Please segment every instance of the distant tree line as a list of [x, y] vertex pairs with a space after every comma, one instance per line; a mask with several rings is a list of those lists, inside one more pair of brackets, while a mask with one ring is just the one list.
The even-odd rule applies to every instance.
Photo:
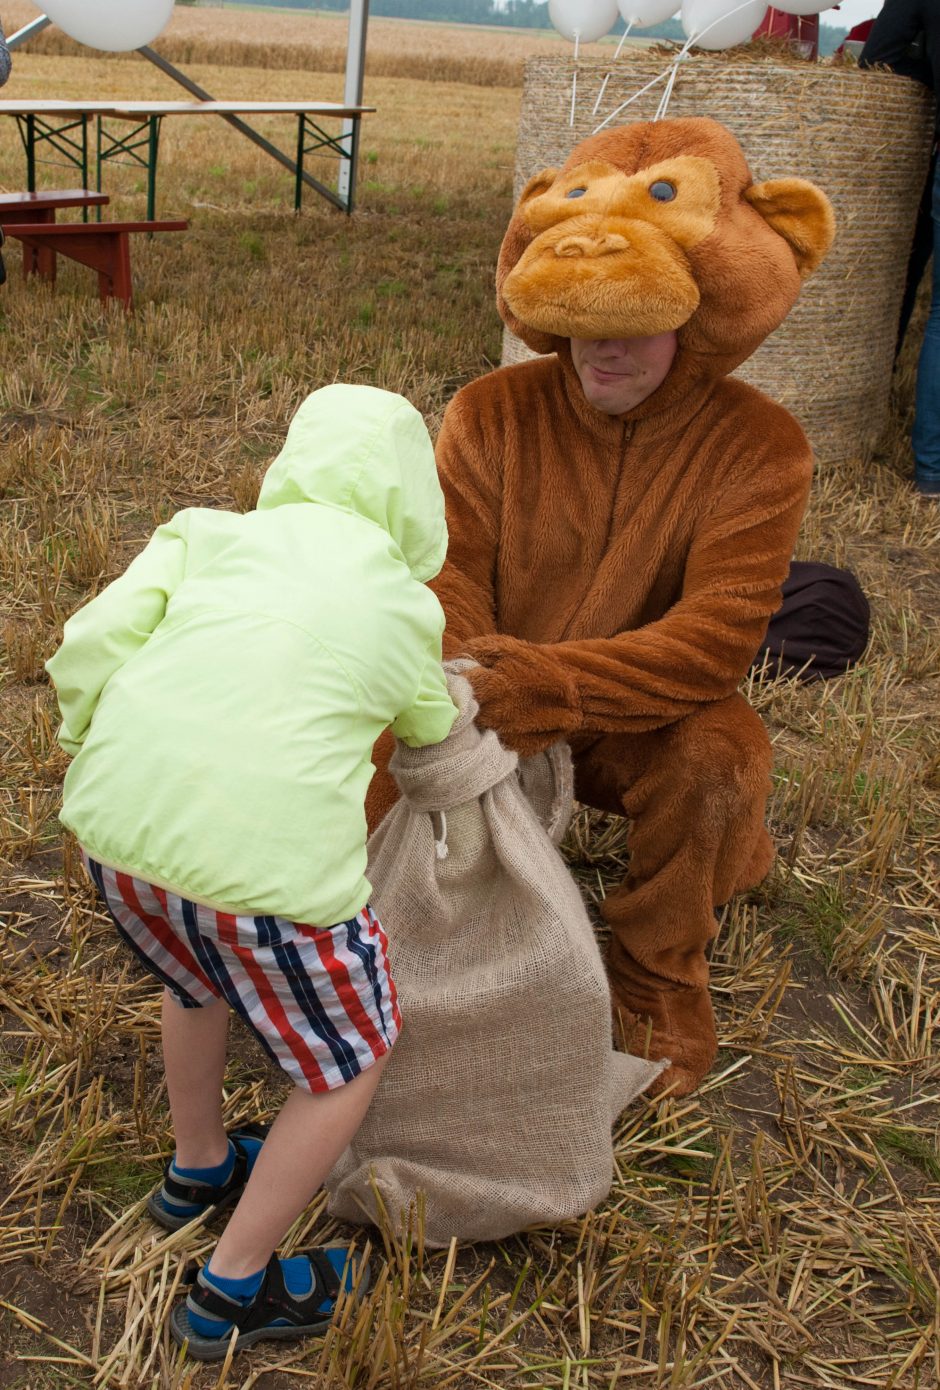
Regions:
[[[370, 0], [370, 14], [377, 16], [522, 28], [551, 29], [547, 0], [506, 0], [502, 5], [496, 0]], [[347, 12], [350, 0], [253, 0], [254, 4], [271, 5], [279, 8]], [[641, 31], [643, 37], [684, 42], [685, 36], [679, 19], [673, 18], [660, 25]], [[846, 29], [822, 25], [820, 32], [820, 51], [823, 56], [832, 53], [845, 37]], [[623, 22], [619, 20], [611, 32], [615, 35], [623, 32]]]

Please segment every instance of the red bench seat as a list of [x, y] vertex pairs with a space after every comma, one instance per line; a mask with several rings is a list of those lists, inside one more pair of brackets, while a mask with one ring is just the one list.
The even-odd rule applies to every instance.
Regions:
[[[128, 310], [132, 305], [132, 286], [130, 260], [130, 234], [140, 232], [186, 231], [189, 227], [186, 221], [164, 222], [153, 221], [56, 224], [12, 222], [0, 217], [6, 235], [21, 241], [28, 253], [24, 261], [24, 270], [27, 275], [35, 271], [49, 281], [55, 280], [55, 253], [60, 253], [98, 272], [100, 295], [103, 301], [113, 297], [122, 301]], [[51, 256], [43, 256], [42, 252], [52, 252]]]

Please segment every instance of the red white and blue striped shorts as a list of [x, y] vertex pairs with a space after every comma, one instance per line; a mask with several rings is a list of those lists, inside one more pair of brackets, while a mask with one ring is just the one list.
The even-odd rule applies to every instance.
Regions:
[[84, 854], [85, 864], [124, 941], [185, 1009], [201, 1007], [222, 998], [245, 1021], [269, 1055], [295, 1083], [315, 1093], [341, 1087], [388, 1052], [397, 1037], [402, 1022], [387, 957], [387, 939], [378, 919], [368, 906], [349, 920], [324, 929], [295, 923], [282, 917], [229, 914], [189, 900], [123, 872], [102, 865]]

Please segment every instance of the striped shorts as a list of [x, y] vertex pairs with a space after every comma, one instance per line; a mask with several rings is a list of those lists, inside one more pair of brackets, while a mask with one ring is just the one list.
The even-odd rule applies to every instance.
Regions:
[[246, 1022], [270, 1057], [296, 1084], [312, 1092], [330, 1091], [348, 1082], [388, 1052], [397, 1037], [402, 1021], [387, 958], [387, 940], [379, 920], [367, 905], [352, 919], [324, 929], [300, 924], [281, 917], [229, 914], [191, 901], [128, 874], [102, 865], [83, 852], [86, 867], [120, 934], [146, 968], [165, 985], [182, 1008], [198, 1008], [222, 998]]

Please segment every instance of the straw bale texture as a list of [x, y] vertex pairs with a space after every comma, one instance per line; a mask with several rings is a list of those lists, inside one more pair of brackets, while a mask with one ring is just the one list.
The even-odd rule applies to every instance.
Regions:
[[[836, 243], [825, 263], [808, 282], [791, 316], [737, 373], [791, 410], [803, 424], [820, 459], [838, 461], [875, 447], [886, 428], [892, 362], [908, 254], [927, 163], [933, 112], [926, 90], [910, 80], [848, 68], [784, 61], [756, 61], [695, 55], [682, 64], [668, 112], [669, 117], [710, 116], [724, 123], [739, 139], [756, 180], [788, 176], [808, 177], [825, 191], [835, 207], [838, 227]], [[622, 58], [615, 66], [597, 115], [591, 110], [608, 65], [580, 62], [574, 126], [569, 125], [573, 61], [539, 58], [527, 62], [515, 175], [516, 195], [533, 172], [563, 163], [574, 145], [589, 136], [606, 116], [667, 67], [669, 59], [662, 52]], [[658, 83], [611, 122], [652, 119], [664, 87]], [[523, 360], [532, 354], [507, 331], [504, 338], [503, 363]]]

